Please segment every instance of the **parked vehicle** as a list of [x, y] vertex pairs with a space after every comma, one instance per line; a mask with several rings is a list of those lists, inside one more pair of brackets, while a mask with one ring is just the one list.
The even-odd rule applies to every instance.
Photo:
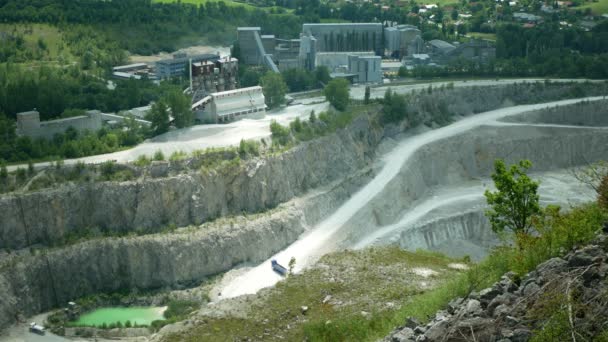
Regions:
[[288, 272], [287, 268], [286, 268], [278, 263], [277, 261], [273, 259], [271, 262], [271, 266], [273, 270], [274, 271], [282, 276], [286, 276]]
[[29, 331], [40, 335], [45, 335], [45, 329], [43, 326], [39, 325], [38, 326], [35, 322], [31, 322], [33, 323], [30, 323]]

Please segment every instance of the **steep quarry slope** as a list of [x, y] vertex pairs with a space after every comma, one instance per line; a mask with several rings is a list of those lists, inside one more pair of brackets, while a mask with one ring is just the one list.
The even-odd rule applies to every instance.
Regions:
[[0, 248], [17, 249], [37, 244], [55, 244], [67, 235], [82, 233], [94, 226], [104, 231], [123, 233], [131, 231], [144, 232], [157, 232], [170, 224], [180, 227], [192, 224], [200, 224], [214, 218], [246, 212], [252, 213], [275, 207], [310, 189], [325, 185], [354, 173], [368, 164], [381, 137], [382, 132], [372, 127], [369, 117], [364, 115], [354, 122], [349, 129], [297, 147], [288, 152], [266, 159], [260, 159], [250, 162], [236, 173], [200, 172], [185, 174], [169, 178], [153, 179], [136, 182], [108, 182], [69, 186], [52, 190], [0, 197], [0, 212], [12, 214], [0, 216]]
[[[152, 289], [188, 286], [244, 262], [259, 262], [287, 246], [306, 230], [333, 211], [370, 178], [369, 166], [379, 142], [389, 129], [383, 132], [373, 116], [362, 115], [347, 128], [329, 136], [300, 145], [287, 153], [250, 162], [236, 174], [186, 174], [170, 178], [146, 180], [142, 182], [106, 183], [66, 186], [51, 190], [0, 197], [0, 247], [8, 251], [0, 256], [0, 328], [14, 321], [17, 313], [29, 315], [61, 305], [68, 300], [98, 292], [110, 292], [122, 289]], [[479, 153], [470, 145], [464, 153], [448, 141], [443, 142], [444, 150], [434, 157], [432, 150], [425, 151], [428, 165], [419, 165], [409, 171], [405, 168], [399, 172], [400, 178], [410, 172], [415, 174], [410, 181], [392, 180], [389, 185], [404, 196], [386, 193], [388, 201], [376, 202], [364, 208], [357, 216], [362, 223], [353, 225], [355, 234], [366, 233], [361, 229], [372, 217], [382, 223], [397, 219], [399, 212], [411, 202], [408, 194], [422, 195], [429, 186], [454, 183], [477, 174], [475, 170], [466, 173], [462, 166], [451, 164], [450, 153], [468, 160], [461, 165], [474, 165], [476, 157], [488, 164], [499, 151], [519, 145], [507, 142], [497, 147], [493, 143], [503, 139], [502, 132], [490, 130], [489, 134], [477, 143]], [[66, 235], [86, 231], [93, 225], [110, 232], [143, 232], [149, 235], [115, 238], [102, 238], [69, 246], [37, 249], [25, 248], [36, 245], [53, 245], [63, 240]], [[195, 225], [220, 216], [267, 210], [278, 206], [274, 211], [241, 220], [224, 219], [195, 228], [181, 229], [176, 233], [154, 234], [170, 223], [180, 226]], [[510, 139], [548, 148], [562, 148], [560, 137], [541, 133], [528, 138], [522, 135]], [[573, 144], [572, 153], [583, 146], [588, 161], [597, 158], [598, 152], [586, 146], [606, 143], [604, 135], [576, 135], [575, 139], [584, 139], [588, 145]], [[565, 155], [547, 163], [546, 167], [567, 167], [578, 161]], [[502, 106], [505, 100], [495, 96], [479, 107], [492, 109]], [[461, 89], [460, 95], [472, 93], [472, 89]], [[380, 217], [375, 212], [379, 205], [384, 212]]]

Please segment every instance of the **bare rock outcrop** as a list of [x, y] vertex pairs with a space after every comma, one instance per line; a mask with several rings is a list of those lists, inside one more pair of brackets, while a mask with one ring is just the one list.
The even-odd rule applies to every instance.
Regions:
[[[558, 257], [547, 260], [521, 279], [511, 272], [506, 274], [491, 287], [478, 292], [472, 292], [468, 297], [454, 299], [427, 324], [423, 325], [411, 319], [403, 326], [397, 329], [383, 340], [387, 342], [479, 341], [488, 342], [524, 342], [529, 340], [533, 334], [544, 329], [551, 329], [551, 324], [563, 324], [567, 330], [582, 340], [589, 340], [605, 331], [605, 318], [608, 313], [607, 300], [605, 294], [608, 290], [607, 278], [608, 274], [608, 236], [604, 234], [600, 235], [589, 245], [569, 253], [562, 258]], [[550, 319], [554, 320], [547, 324]]]

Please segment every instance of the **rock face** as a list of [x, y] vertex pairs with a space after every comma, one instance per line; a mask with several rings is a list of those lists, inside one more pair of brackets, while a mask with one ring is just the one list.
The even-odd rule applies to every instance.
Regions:
[[[608, 308], [604, 303], [602, 294], [608, 291], [607, 277], [608, 273], [608, 236], [600, 235], [592, 244], [568, 254], [562, 258], [553, 258], [541, 264], [532, 272], [520, 279], [513, 273], [508, 273], [490, 288], [472, 293], [466, 298], [459, 298], [450, 302], [445, 310], [439, 311], [428, 324], [415, 326], [407, 323], [402, 327], [397, 329], [383, 340], [387, 342], [448, 341], [481, 341], [524, 342], [530, 339], [534, 330], [546, 327], [547, 316], [553, 315], [557, 312], [546, 312], [555, 300], [559, 300], [563, 304], [562, 313], [567, 314], [568, 293], [577, 294], [570, 298], [574, 310], [571, 315], [572, 323], [581, 339], [587, 340], [603, 331]], [[584, 302], [584, 311], [580, 305]]]
[[[425, 198], [434, 187], [454, 186], [476, 179], [489, 179], [495, 158], [503, 158], [509, 165], [528, 158], [533, 164], [532, 172], [539, 172], [562, 169], [583, 165], [608, 158], [608, 130], [601, 128], [541, 127], [519, 126], [499, 126], [486, 126], [455, 136], [428, 144], [417, 150], [401, 168], [398, 175], [391, 180], [378, 194], [347, 223], [350, 229], [344, 239], [357, 242], [375, 229], [397, 223], [403, 214], [407, 210], [417, 201]], [[455, 238], [461, 239], [477, 235], [486, 240], [481, 234], [483, 227], [477, 223], [485, 224], [479, 215], [469, 215], [466, 221], [456, 227], [445, 225], [435, 231], [434, 226], [408, 231], [405, 237], [399, 239], [403, 247], [432, 248], [447, 240]]]
[[[346, 129], [329, 136], [299, 146], [283, 155], [251, 162], [234, 174], [185, 175], [142, 182], [104, 183], [63, 188], [0, 199], [0, 212], [14, 215], [0, 215], [1, 244], [9, 252], [0, 252], [0, 328], [10, 324], [20, 315], [29, 316], [64, 304], [68, 301], [90, 294], [128, 289], [149, 290], [193, 286], [208, 277], [230, 269], [239, 263], [256, 263], [279, 251], [295, 240], [309, 227], [327, 215], [367, 181], [372, 169], [368, 167], [381, 136], [381, 130], [371, 127], [371, 118], [363, 114]], [[94, 224], [113, 232], [144, 232], [142, 236], [100, 238], [60, 248], [35, 250], [24, 248], [36, 244], [53, 244], [69, 234]], [[246, 217], [224, 218], [196, 227], [183, 228], [171, 233], [152, 234], [168, 223], [183, 226], [199, 223], [219, 216], [269, 209], [275, 209]], [[312, 188], [317, 188], [305, 196], [294, 198]]]
[[0, 249], [18, 249], [37, 244], [52, 245], [61, 241], [65, 236], [76, 235], [94, 227], [101, 231], [123, 233], [132, 231], [154, 233], [171, 224], [180, 227], [192, 224], [200, 224], [214, 218], [246, 212], [252, 213], [275, 207], [313, 188], [325, 185], [354, 173], [368, 164], [381, 137], [382, 131], [373, 128], [369, 117], [363, 114], [353, 122], [348, 129], [299, 146], [281, 155], [250, 161], [245, 166], [231, 172], [191, 173], [169, 178], [150, 179], [139, 182], [109, 182], [70, 186], [38, 192], [0, 197], [0, 212], [10, 215], [0, 215]]

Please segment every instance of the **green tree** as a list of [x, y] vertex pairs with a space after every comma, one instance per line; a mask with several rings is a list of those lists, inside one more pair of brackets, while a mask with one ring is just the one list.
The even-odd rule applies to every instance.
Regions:
[[370, 100], [371, 92], [371, 88], [368, 86], [365, 87], [364, 102], [365, 104], [369, 104]]
[[174, 119], [174, 123], [177, 128], [182, 128], [192, 126], [194, 122], [194, 115], [191, 109], [191, 102], [189, 98], [182, 92], [178, 90], [173, 90], [164, 98], [169, 108], [171, 108], [171, 112]]
[[608, 175], [605, 175], [601, 181], [597, 189], [597, 193], [598, 195], [597, 199], [599, 204], [602, 209], [608, 210]]
[[490, 207], [485, 213], [490, 221], [492, 229], [495, 233], [500, 233], [507, 229], [518, 235], [522, 234], [527, 235], [532, 227], [532, 217], [541, 213], [539, 202], [538, 188], [540, 183], [529, 178], [526, 172], [532, 165], [529, 160], [524, 160], [507, 168], [503, 160], [497, 159], [494, 164], [495, 171], [492, 175], [492, 179], [496, 187], [497, 191], [486, 190], [484, 194]]
[[[398, 122], [406, 118], [407, 114], [407, 105], [406, 101], [405, 96], [394, 93], [389, 87], [385, 93], [383, 101], [382, 117], [384, 122], [393, 123]], [[412, 122], [409, 117], [408, 120], [411, 126], [415, 126], [418, 122]]]
[[341, 111], [345, 110], [348, 105], [350, 99], [349, 96], [349, 82], [345, 79], [341, 78], [337, 78], [330, 81], [325, 88], [324, 91], [325, 96], [332, 106]]
[[6, 166], [4, 162], [0, 162], [0, 180], [4, 181], [5, 180], [8, 178], [8, 172]]
[[275, 108], [285, 102], [285, 97], [288, 88], [280, 73], [268, 72], [260, 79], [260, 83], [263, 88], [263, 92], [265, 97], [265, 101], [269, 108]]
[[315, 68], [315, 78], [317, 82], [322, 84], [325, 85], [331, 80], [329, 69], [325, 66], [319, 66]]
[[151, 123], [151, 127], [155, 134], [161, 134], [167, 132], [169, 129], [170, 124], [168, 107], [163, 100], [159, 100], [158, 102], [154, 103], [148, 115], [148, 118]]

